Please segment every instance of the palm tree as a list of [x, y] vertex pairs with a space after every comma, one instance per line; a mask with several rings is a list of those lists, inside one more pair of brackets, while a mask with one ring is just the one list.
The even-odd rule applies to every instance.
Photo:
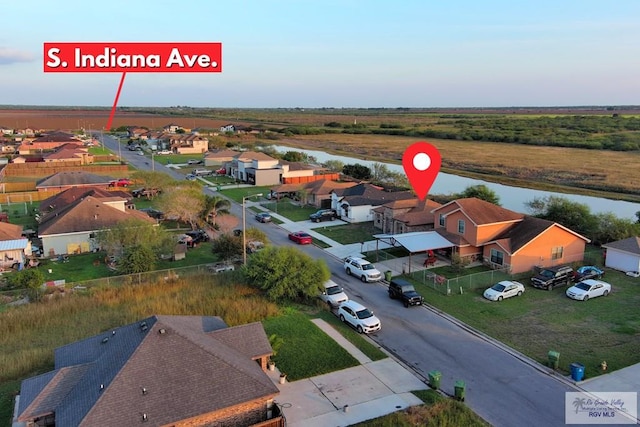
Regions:
[[226, 199], [219, 196], [215, 196], [205, 195], [205, 207], [202, 213], [202, 219], [207, 223], [211, 224], [215, 229], [216, 225], [216, 220], [219, 215], [229, 214], [230, 212], [231, 203]]

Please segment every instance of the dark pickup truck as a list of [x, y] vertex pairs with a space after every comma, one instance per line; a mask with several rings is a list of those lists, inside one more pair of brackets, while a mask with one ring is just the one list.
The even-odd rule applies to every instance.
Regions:
[[557, 286], [565, 286], [570, 284], [573, 279], [573, 268], [566, 266], [561, 266], [557, 267], [541, 268], [536, 276], [531, 279], [532, 286], [542, 289], [551, 290]]
[[388, 291], [390, 299], [400, 299], [403, 303], [405, 307], [419, 305], [423, 305], [423, 297], [416, 292], [414, 286], [408, 282], [402, 279], [392, 279], [389, 285]]

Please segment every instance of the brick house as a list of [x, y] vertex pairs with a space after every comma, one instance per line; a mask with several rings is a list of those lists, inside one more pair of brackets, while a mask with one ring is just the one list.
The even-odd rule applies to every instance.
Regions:
[[250, 426], [271, 420], [271, 426], [284, 426], [283, 421], [273, 400], [280, 391], [266, 373], [267, 360], [273, 352], [262, 326], [259, 322], [229, 328], [218, 316], [170, 316], [157, 315], [138, 321], [56, 349], [54, 355], [54, 371], [22, 381], [16, 420], [41, 426], [88, 426], [115, 427], [139, 425], [188, 427], [207, 426]]
[[373, 209], [374, 218], [373, 223], [376, 228], [380, 229], [382, 233], [391, 234], [399, 234], [411, 232], [434, 230], [434, 215], [432, 211], [436, 208], [441, 206], [441, 204], [428, 199], [421, 201], [417, 198], [412, 199], [396, 200]]
[[465, 258], [481, 261], [495, 268], [508, 268], [513, 274], [528, 271], [535, 267], [546, 267], [580, 261], [584, 259], [584, 249], [588, 239], [557, 223], [521, 214], [475, 198], [467, 198], [452, 201], [433, 210], [436, 231], [452, 243], [449, 254], [456, 253]]

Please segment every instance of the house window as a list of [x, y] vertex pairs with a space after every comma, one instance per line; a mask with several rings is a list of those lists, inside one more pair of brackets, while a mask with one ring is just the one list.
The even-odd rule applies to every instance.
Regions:
[[553, 247], [551, 253], [551, 259], [553, 260], [562, 259], [563, 257], [563, 247], [561, 246], [557, 246], [559, 247]]
[[491, 256], [491, 263], [501, 265], [503, 265], [504, 261], [504, 253], [494, 249], [491, 249], [490, 258]]
[[440, 214], [439, 217], [439, 225], [443, 227], [445, 226], [445, 216], [444, 214]]
[[465, 230], [465, 221], [463, 220], [458, 220], [458, 233], [463, 234], [464, 234]]

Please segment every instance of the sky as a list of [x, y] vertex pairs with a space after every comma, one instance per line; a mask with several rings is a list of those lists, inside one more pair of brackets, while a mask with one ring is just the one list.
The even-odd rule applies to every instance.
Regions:
[[0, 38], [0, 104], [112, 106], [120, 78], [120, 73], [44, 73], [43, 68], [43, 43], [53, 42], [222, 42], [223, 73], [127, 73], [118, 106], [175, 106], [241, 108], [333, 107], [337, 108], [571, 106], [596, 105], [639, 105], [640, 97], [640, 0], [561, 0], [455, 0], [447, 1], [423, 0], [203, 0], [93, 0], [25, 0], [3, 2]]

